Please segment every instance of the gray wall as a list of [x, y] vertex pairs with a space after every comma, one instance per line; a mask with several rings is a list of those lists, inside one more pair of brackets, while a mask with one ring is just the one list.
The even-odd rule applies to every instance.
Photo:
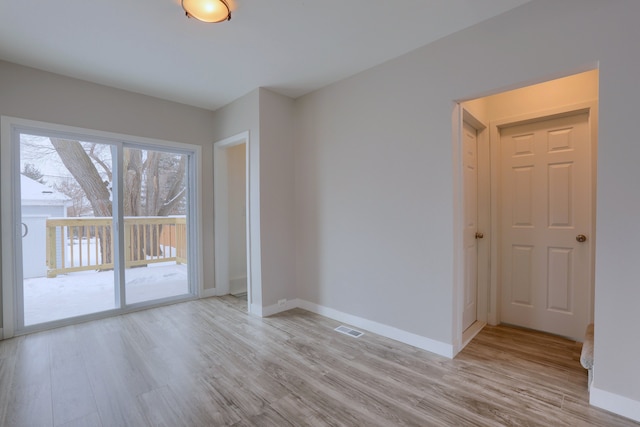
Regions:
[[[199, 145], [203, 147], [202, 178], [205, 183], [212, 182], [212, 122], [213, 115], [211, 111], [124, 91], [0, 61], [0, 115], [111, 132]], [[211, 257], [213, 253], [213, 195], [207, 191], [211, 186], [205, 185], [203, 189], [203, 239], [204, 253]], [[205, 287], [213, 287], [213, 264], [205, 259], [203, 280]]]
[[282, 299], [294, 300], [297, 296], [294, 273], [295, 252], [294, 223], [294, 177], [293, 154], [295, 137], [294, 100], [261, 87], [215, 112], [213, 124], [215, 142], [248, 130], [250, 134], [249, 148], [251, 192], [251, 216], [257, 215], [259, 206], [259, 218], [254, 218], [259, 226], [260, 231], [254, 235], [251, 249], [252, 255], [251, 277], [253, 281], [251, 303], [269, 311]]
[[235, 294], [247, 291], [246, 286], [247, 274], [246, 237], [246, 144], [240, 144], [226, 149], [227, 161], [228, 205], [229, 263], [230, 293]]
[[590, 69], [600, 66], [600, 96], [595, 313], [595, 388], [640, 402], [640, 380], [640, 341], [632, 331], [640, 322], [640, 289], [637, 278], [640, 230], [635, 226], [640, 208], [640, 194], [634, 188], [640, 178], [636, 163], [640, 155], [640, 146], [635, 137], [637, 119], [631, 111], [640, 94], [640, 57], [636, 52], [640, 37], [640, 2], [633, 0], [535, 0], [524, 6], [296, 100], [300, 130], [295, 159], [296, 241], [296, 276], [299, 298], [450, 344], [453, 340], [453, 190], [452, 113], [455, 100], [469, 99]]
[[[252, 208], [248, 212], [250, 222], [253, 230], [261, 228], [259, 224], [260, 196], [260, 117], [259, 102], [260, 90], [256, 89], [215, 112], [212, 123], [213, 141], [217, 142], [244, 132], [249, 132], [249, 138], [246, 154], [249, 158], [250, 182], [249, 203]], [[249, 303], [253, 307], [252, 310], [261, 310], [262, 304], [262, 296], [261, 271], [262, 267], [260, 233], [253, 232], [251, 236], [250, 250], [251, 254], [251, 264], [247, 266], [248, 274], [251, 278], [252, 284]]]
[[294, 195], [294, 145], [295, 139], [294, 104], [293, 100], [265, 89], [260, 89], [260, 161], [262, 256], [263, 306], [268, 307], [273, 306], [281, 299], [293, 300], [296, 296], [295, 274], [294, 265], [295, 260]]

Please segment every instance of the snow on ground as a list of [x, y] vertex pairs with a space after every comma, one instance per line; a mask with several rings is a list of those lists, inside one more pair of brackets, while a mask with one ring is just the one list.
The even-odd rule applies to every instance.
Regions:
[[[93, 271], [61, 274], [55, 278], [33, 278], [24, 280], [24, 305], [25, 325], [30, 325], [113, 309], [115, 308], [114, 271], [97, 272]], [[140, 268], [133, 268], [125, 270], [126, 298], [128, 304], [187, 294], [188, 290], [188, 270], [186, 264], [160, 263]]]

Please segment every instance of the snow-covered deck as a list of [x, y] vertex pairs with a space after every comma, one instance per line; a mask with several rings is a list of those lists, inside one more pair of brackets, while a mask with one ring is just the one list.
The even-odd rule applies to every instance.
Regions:
[[[115, 308], [114, 279], [114, 271], [96, 272], [92, 270], [61, 275], [55, 278], [33, 278], [24, 280], [24, 313], [26, 326], [87, 314], [99, 312]], [[127, 269], [125, 273], [126, 283], [126, 298], [128, 304], [188, 294], [188, 266], [183, 264], [168, 263], [151, 265], [144, 267]]]

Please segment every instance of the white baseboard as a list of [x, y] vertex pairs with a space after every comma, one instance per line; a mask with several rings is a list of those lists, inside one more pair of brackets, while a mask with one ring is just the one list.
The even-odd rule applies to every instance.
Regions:
[[374, 333], [427, 351], [449, 358], [453, 358], [453, 345], [434, 340], [412, 333], [384, 324], [355, 316], [333, 309], [302, 300], [298, 300], [298, 307], [312, 312]]
[[287, 300], [284, 304], [280, 305], [276, 304], [265, 307], [262, 308], [262, 317], [266, 317], [270, 316], [286, 311], [296, 308], [300, 307], [300, 300], [296, 299], [291, 300]]
[[250, 310], [251, 314], [261, 317], [266, 317], [295, 308], [300, 308], [350, 325], [418, 348], [449, 358], [454, 358], [453, 345], [437, 341], [384, 324], [359, 317], [303, 300], [297, 299], [288, 300], [282, 305], [275, 304], [265, 307], [256, 304], [252, 304]]
[[210, 297], [217, 296], [216, 288], [210, 288], [206, 289], [202, 289], [200, 296], [200, 298], [205, 298]]
[[636, 421], [640, 421], [640, 401], [638, 401], [622, 396], [600, 389], [592, 385], [590, 392], [590, 404], [594, 406]]

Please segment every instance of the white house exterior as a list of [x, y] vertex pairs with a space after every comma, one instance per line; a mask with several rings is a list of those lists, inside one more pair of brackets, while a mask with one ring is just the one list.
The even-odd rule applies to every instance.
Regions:
[[66, 217], [67, 207], [71, 205], [71, 200], [63, 194], [55, 191], [51, 188], [21, 174], [21, 202], [22, 224], [22, 246], [24, 263], [23, 268], [23, 279], [46, 276], [46, 219], [53, 217]]

